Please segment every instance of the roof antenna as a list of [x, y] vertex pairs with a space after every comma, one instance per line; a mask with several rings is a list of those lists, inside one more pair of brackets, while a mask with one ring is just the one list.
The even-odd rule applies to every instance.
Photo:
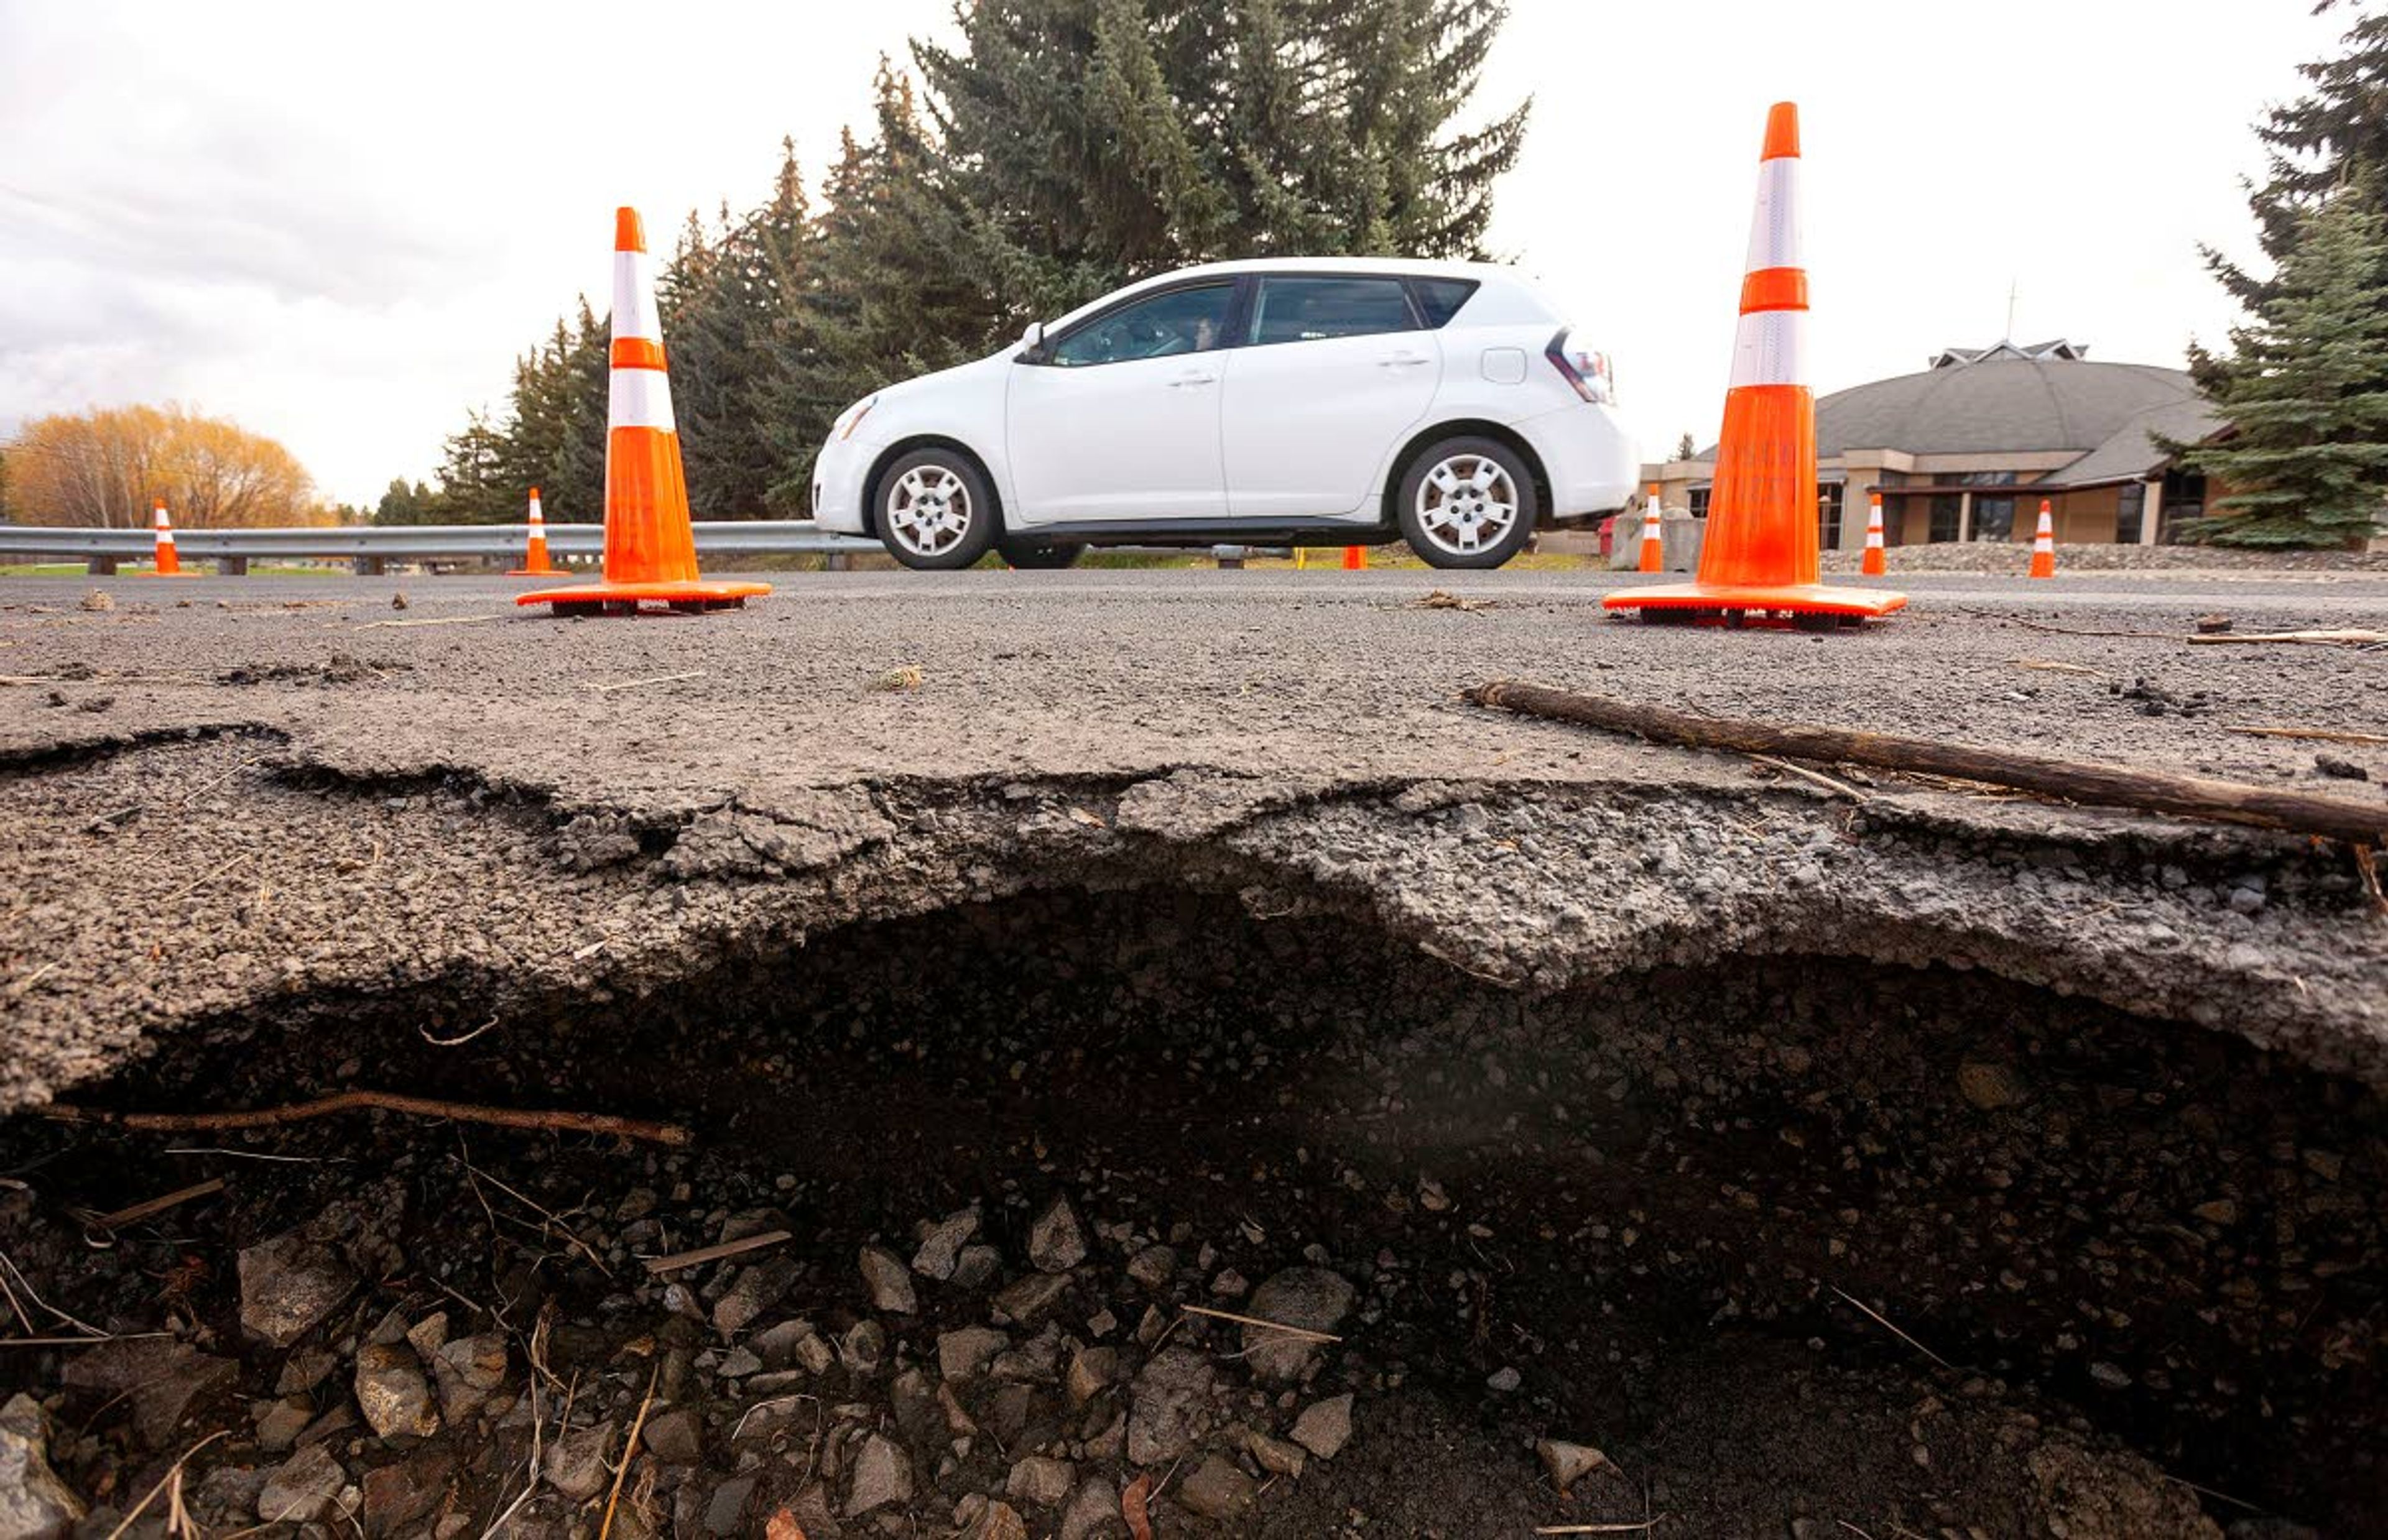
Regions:
[[2014, 322], [2018, 290], [2016, 279], [2011, 276], [2010, 294], [2009, 292], [2005, 331], [2003, 335], [2003, 340], [2011, 344], [2014, 335]]

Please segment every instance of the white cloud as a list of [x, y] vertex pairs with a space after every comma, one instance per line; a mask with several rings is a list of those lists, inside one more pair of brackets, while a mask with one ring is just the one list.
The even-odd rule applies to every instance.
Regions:
[[[106, 402], [184, 399], [284, 439], [337, 499], [370, 501], [391, 474], [425, 475], [466, 407], [502, 398], [513, 359], [583, 291], [603, 293], [616, 204], [642, 207], [659, 245], [689, 208], [760, 200], [786, 133], [817, 177], [844, 123], [864, 120], [876, 57], [947, 22], [946, 0], [890, 0], [867, 7], [648, 4], [168, 6], [0, 0], [0, 431], [30, 415]], [[2196, 259], [2199, 239], [2247, 244], [2239, 177], [2261, 165], [2247, 124], [2345, 24], [2293, 5], [2198, 0], [2152, 11], [2106, 0], [2014, 0], [1996, 9], [1863, 0], [1801, 6], [1727, 0], [1645, 8], [1519, 0], [1488, 80], [1488, 106], [1533, 92], [1537, 117], [1523, 163], [1503, 187], [1494, 240], [1575, 298], [1581, 336], [1618, 356], [1629, 413], [1653, 450], [1715, 431], [1764, 107], [1797, 98], [1806, 119], [1817, 380], [1823, 389], [1914, 368], [1937, 347], [1995, 340], [2015, 284], [2018, 333], [2087, 340], [2102, 358], [2176, 363], [2190, 334], [2217, 336], [2230, 311]]]

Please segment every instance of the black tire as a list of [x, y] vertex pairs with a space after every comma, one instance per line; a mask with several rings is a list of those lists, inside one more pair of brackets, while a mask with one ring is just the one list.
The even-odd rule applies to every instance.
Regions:
[[1079, 544], [1041, 544], [1011, 538], [998, 538], [996, 544], [997, 552], [1006, 563], [1014, 569], [1029, 571], [1062, 570], [1074, 566], [1086, 548]]
[[[917, 570], [951, 571], [972, 566], [992, 548], [999, 527], [999, 514], [987, 481], [973, 461], [952, 450], [934, 447], [912, 451], [886, 467], [872, 496], [875, 524], [883, 546], [899, 563]], [[960, 528], [952, 528], [952, 515], [959, 516]], [[934, 525], [916, 521], [935, 520]]]
[[[1520, 456], [1498, 440], [1471, 435], [1456, 435], [1431, 443], [1411, 461], [1397, 490], [1396, 513], [1399, 528], [1411, 549], [1430, 566], [1442, 569], [1477, 570], [1498, 568], [1531, 542], [1542, 511], [1533, 474]], [[1450, 499], [1439, 486], [1421, 510], [1430, 480], [1455, 461], [1474, 468], [1454, 470], [1460, 478], [1459, 510], [1448, 520], [1429, 525], [1428, 515]], [[1486, 530], [1492, 509], [1509, 507], [1509, 524], [1494, 535]], [[1474, 486], [1485, 465], [1495, 472], [1491, 487]], [[1469, 549], [1467, 540], [1483, 531], [1482, 544]], [[1505, 503], [1497, 495], [1505, 489], [1509, 495]]]

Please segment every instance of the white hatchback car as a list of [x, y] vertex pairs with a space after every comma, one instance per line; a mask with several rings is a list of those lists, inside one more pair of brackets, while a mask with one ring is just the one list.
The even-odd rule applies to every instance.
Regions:
[[1400, 537], [1438, 568], [1495, 568], [1521, 549], [1538, 526], [1589, 522], [1624, 507], [1636, 486], [1638, 455], [1612, 411], [1613, 378], [1607, 358], [1572, 344], [1566, 319], [1513, 268], [1422, 260], [1319, 259], [1234, 261], [1183, 270], [1132, 285], [1026, 334], [996, 356], [887, 387], [842, 411], [818, 461], [813, 489], [814, 515], [825, 529], [876, 535], [905, 566], [964, 568], [994, 548], [1015, 567], [1066, 567], [1087, 545], [1375, 544]]

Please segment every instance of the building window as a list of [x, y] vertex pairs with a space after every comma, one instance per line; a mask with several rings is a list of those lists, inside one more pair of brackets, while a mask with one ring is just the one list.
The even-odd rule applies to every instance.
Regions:
[[1689, 511], [1694, 518], [1705, 519], [1708, 513], [1711, 491], [1710, 487], [1696, 487], [1689, 490], [1687, 497]]
[[1962, 502], [1959, 497], [1952, 495], [1936, 495], [1931, 499], [1928, 540], [1937, 543], [1956, 541], [1960, 536], [1962, 524]]
[[[1973, 502], [1969, 532], [1964, 529], [1961, 496], [1942, 495], [1934, 497], [1930, 538], [1936, 541], [1955, 540], [1964, 536], [1977, 542], [2009, 540], [2013, 535], [2016, 501], [2011, 497], [1986, 496], [1976, 491]], [[1934, 486], [1962, 488], [2012, 487], [2018, 483], [2015, 472], [1975, 472], [1943, 474], [1935, 478]]]
[[2157, 543], [2166, 545], [2182, 543], [2181, 526], [2185, 523], [2204, 518], [2205, 512], [2206, 488], [2203, 474], [2185, 473], [2176, 469], [2165, 473], [2158, 522]]
[[1841, 483], [1823, 483], [1819, 487], [1819, 549], [1826, 550], [1836, 549], [1840, 547], [1846, 487]]
[[2145, 483], [2132, 482], [2118, 488], [2117, 511], [2115, 537], [2117, 544], [2136, 545], [2140, 543], [2146, 492]]

